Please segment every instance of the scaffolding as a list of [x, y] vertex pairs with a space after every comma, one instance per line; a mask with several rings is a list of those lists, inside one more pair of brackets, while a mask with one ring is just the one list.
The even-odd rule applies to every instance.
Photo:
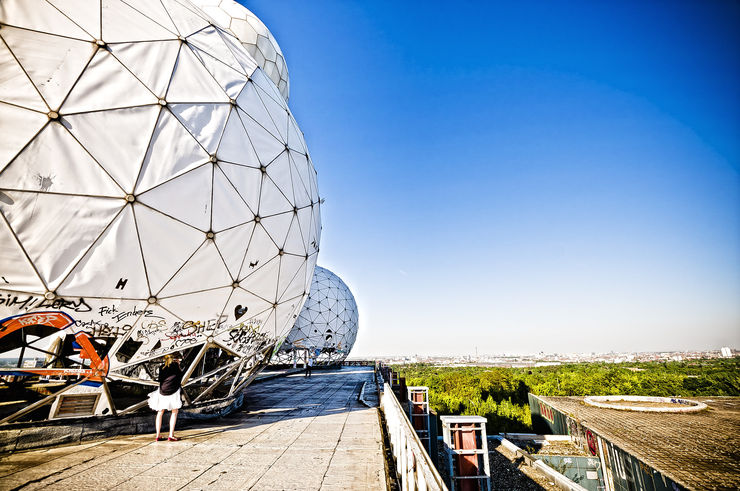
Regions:
[[407, 386], [408, 406], [408, 416], [412, 426], [429, 454], [432, 455], [430, 423], [429, 392], [428, 387], [422, 386]]
[[480, 416], [441, 416], [443, 431], [443, 437], [450, 473], [450, 491], [490, 491], [490, 470], [486, 430], [486, 419]]

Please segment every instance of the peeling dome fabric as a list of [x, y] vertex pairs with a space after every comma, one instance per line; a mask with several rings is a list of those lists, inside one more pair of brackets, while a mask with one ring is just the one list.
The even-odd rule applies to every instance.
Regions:
[[315, 356], [319, 364], [329, 364], [340, 363], [347, 358], [355, 342], [358, 329], [358, 309], [353, 295], [345, 283], [336, 275], [327, 269], [316, 266], [308, 298], [291, 331], [283, 343], [274, 363], [292, 363], [294, 355], [301, 359], [301, 355], [294, 354], [293, 350], [307, 350], [310, 356]]
[[240, 4], [232, 0], [193, 0], [196, 5], [218, 22], [219, 26], [232, 33], [242, 44], [248, 52], [278, 88], [283, 97], [287, 102], [289, 98], [289, 79], [287, 65], [283, 54], [275, 38], [262, 21], [249, 10]]
[[[319, 248], [321, 226], [317, 177], [301, 132], [280, 91], [241, 43], [187, 0], [105, 0], [83, 4], [58, 0], [1, 0], [0, 11], [0, 277], [0, 323], [36, 327], [0, 332], [0, 355], [47, 359], [44, 367], [89, 365], [88, 353], [77, 346], [51, 349], [55, 339], [84, 334], [108, 364], [108, 378], [138, 382], [151, 380], [150, 363], [179, 350], [189, 366], [192, 395], [228, 370], [231, 377], [246, 379], [251, 370], [267, 362], [262, 357], [289, 331], [306, 300]], [[35, 315], [55, 312], [70, 318], [71, 326]], [[214, 357], [221, 357], [210, 375], [199, 367]]]

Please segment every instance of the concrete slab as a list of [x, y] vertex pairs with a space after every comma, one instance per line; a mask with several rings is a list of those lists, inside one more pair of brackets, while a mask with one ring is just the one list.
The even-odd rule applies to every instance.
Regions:
[[318, 370], [309, 378], [298, 375], [268, 379], [246, 388], [244, 409], [216, 422], [178, 432], [180, 442], [153, 442], [153, 435], [122, 436], [78, 445], [18, 452], [0, 457], [0, 490], [20, 487], [24, 489], [95, 490], [183, 489], [308, 490], [385, 490], [384, 457], [377, 408], [368, 408], [356, 400], [362, 383], [367, 382], [366, 392], [374, 386], [371, 368], [346, 367], [342, 369]]

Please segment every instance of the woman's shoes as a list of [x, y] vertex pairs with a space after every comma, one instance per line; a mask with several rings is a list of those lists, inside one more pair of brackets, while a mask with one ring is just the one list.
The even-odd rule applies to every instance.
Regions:
[[[169, 437], [165, 440], [170, 441], [180, 441], [180, 438], [179, 438], [172, 436], [173, 437]], [[158, 436], [156, 437], [155, 438], [155, 442], [164, 441], [165, 439], [164, 437]]]

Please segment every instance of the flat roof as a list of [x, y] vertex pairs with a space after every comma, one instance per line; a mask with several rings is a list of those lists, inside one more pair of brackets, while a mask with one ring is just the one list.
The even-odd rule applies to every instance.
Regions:
[[573, 418], [605, 439], [687, 488], [714, 489], [718, 487], [740, 489], [740, 397], [692, 397], [690, 399], [706, 403], [709, 409], [694, 413], [670, 413], [636, 412], [602, 408], [586, 405], [583, 397], [557, 397], [535, 396], [557, 410]]

